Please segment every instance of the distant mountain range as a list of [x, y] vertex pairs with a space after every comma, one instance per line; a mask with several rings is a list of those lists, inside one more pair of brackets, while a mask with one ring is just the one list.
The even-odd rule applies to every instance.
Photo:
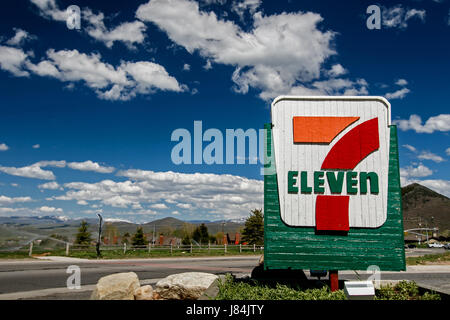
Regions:
[[[450, 235], [450, 199], [417, 183], [415, 183], [402, 188], [402, 192], [404, 223], [404, 229], [416, 228], [420, 226], [425, 227], [438, 227], [441, 234]], [[198, 225], [205, 223], [210, 234], [215, 234], [219, 232], [229, 233], [233, 237], [235, 232], [241, 232], [244, 226], [245, 219], [218, 221], [199, 220], [185, 221], [171, 217], [167, 217], [150, 222], [141, 225], [117, 219], [106, 220], [103, 226], [103, 231], [113, 230], [122, 235], [127, 232], [132, 235], [136, 230], [138, 226], [142, 226], [145, 233], [151, 233], [155, 230], [157, 233], [164, 232], [162, 233], [172, 232], [176, 230], [187, 230], [191, 231]], [[0, 217], [0, 227], [4, 230], [16, 230], [18, 234], [21, 230], [37, 234], [46, 235], [57, 234], [66, 236], [70, 239], [74, 238], [80, 223], [81, 219], [69, 219], [66, 217], [60, 216], [20, 217], [12, 216], [10, 217]], [[93, 236], [96, 236], [98, 227], [98, 218], [85, 219], [88, 223]]]

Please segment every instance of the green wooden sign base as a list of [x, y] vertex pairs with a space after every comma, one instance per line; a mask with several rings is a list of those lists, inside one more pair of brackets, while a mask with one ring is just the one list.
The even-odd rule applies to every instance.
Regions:
[[[401, 192], [398, 155], [397, 130], [396, 126], [392, 125], [390, 131], [389, 167], [388, 184], [388, 205], [387, 220], [381, 227], [373, 229], [365, 228], [351, 228], [346, 235], [338, 234], [318, 234], [314, 227], [292, 227], [287, 225], [281, 220], [277, 180], [277, 176], [265, 164], [264, 189], [264, 225], [265, 229], [264, 250], [264, 269], [305, 269], [328, 270], [365, 270], [370, 266], [376, 266], [381, 270], [399, 271], [406, 270], [405, 259], [401, 197]], [[272, 136], [271, 124], [266, 124], [266, 154], [271, 155], [273, 151], [271, 147]]]

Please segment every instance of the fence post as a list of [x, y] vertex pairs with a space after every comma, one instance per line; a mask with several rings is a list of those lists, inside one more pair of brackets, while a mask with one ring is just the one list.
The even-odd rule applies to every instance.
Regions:
[[172, 256], [173, 252], [173, 246], [171, 242], [170, 247], [170, 253]]
[[69, 256], [69, 248], [70, 244], [68, 243], [66, 243], [66, 256]]
[[242, 253], [242, 244], [239, 244], [239, 252]]
[[210, 242], [208, 242], [208, 254], [210, 251]]
[[30, 242], [29, 252], [29, 256], [32, 256], [33, 246], [33, 241]]
[[193, 247], [191, 242], [190, 247], [190, 252], [192, 255], [193, 251]]
[[151, 251], [151, 242], [149, 242], [148, 245], [148, 253], [152, 252]]
[[227, 244], [225, 244], [224, 247], [224, 252], [227, 253]]
[[126, 243], [124, 243], [124, 255], [126, 253], [127, 247]]
[[253, 244], [253, 251], [256, 252], [256, 244]]

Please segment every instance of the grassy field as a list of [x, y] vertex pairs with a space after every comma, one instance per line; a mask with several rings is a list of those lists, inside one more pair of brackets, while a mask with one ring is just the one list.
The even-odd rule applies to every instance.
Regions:
[[[209, 252], [207, 248], [193, 248], [192, 253], [190, 252], [189, 248], [183, 249], [173, 248], [172, 254], [169, 248], [152, 248], [150, 252], [146, 249], [134, 249], [130, 248], [124, 253], [123, 249], [105, 250], [101, 250], [102, 259], [119, 259], [142, 258], [176, 257], [191, 257], [214, 256], [248, 255], [262, 255], [264, 252], [257, 249], [256, 252], [250, 249], [243, 250], [239, 252], [239, 246], [227, 246], [227, 252], [223, 249], [211, 249]], [[69, 257], [89, 259], [97, 259], [96, 249], [70, 250]], [[31, 258], [28, 254], [28, 250], [21, 250], [23, 251], [9, 252], [0, 252], [0, 259], [18, 259]], [[47, 255], [56, 256], [66, 256], [66, 252], [65, 249], [58, 249], [54, 250], [33, 250], [33, 256], [43, 256]]]
[[441, 254], [431, 254], [419, 257], [409, 257], [406, 259], [407, 265], [416, 265], [437, 264], [450, 264], [450, 252], [445, 252]]
[[[299, 287], [284, 285], [277, 283], [272, 285], [262, 284], [257, 281], [251, 280], [244, 281], [234, 280], [231, 275], [227, 275], [224, 281], [219, 281], [219, 292], [215, 299], [218, 300], [347, 300], [346, 296], [343, 290], [332, 292], [326, 285], [321, 288], [313, 288], [306, 289]], [[402, 281], [394, 286], [383, 286], [376, 291], [375, 300], [441, 300], [441, 295], [428, 291], [421, 294], [417, 285], [415, 282]]]

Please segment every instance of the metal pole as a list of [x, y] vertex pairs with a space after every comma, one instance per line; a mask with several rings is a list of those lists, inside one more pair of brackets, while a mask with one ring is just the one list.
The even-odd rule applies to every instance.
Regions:
[[69, 256], [69, 248], [70, 244], [68, 243], [66, 243], [66, 256]]
[[225, 244], [224, 247], [224, 252], [227, 253], [227, 244]]
[[33, 241], [30, 242], [29, 252], [29, 256], [32, 256], [33, 246]]
[[127, 246], [125, 242], [124, 244], [124, 249], [123, 250], [125, 255], [127, 248]]
[[253, 247], [253, 251], [256, 252], [256, 244], [254, 244]]
[[210, 242], [208, 242], [208, 254], [210, 251]]
[[170, 247], [170, 253], [172, 256], [173, 252], [173, 246], [171, 242]]
[[242, 244], [239, 244], [239, 252], [242, 253]]
[[99, 218], [99, 223], [98, 240], [96, 246], [97, 258], [99, 258], [101, 257], [100, 246], [101, 241], [102, 223], [103, 217], [99, 214], [97, 214]]
[[330, 285], [332, 293], [333, 292], [339, 290], [339, 285], [338, 270], [330, 270], [329, 273]]
[[191, 241], [190, 248], [190, 252], [192, 255], [193, 249], [192, 243]]

